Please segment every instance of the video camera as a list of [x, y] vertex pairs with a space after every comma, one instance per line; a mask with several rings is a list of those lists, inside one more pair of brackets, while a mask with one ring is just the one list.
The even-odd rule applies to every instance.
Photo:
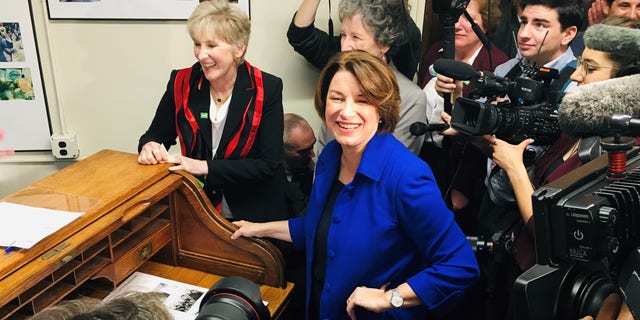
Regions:
[[[490, 73], [478, 72], [466, 63], [454, 61], [447, 62], [445, 66], [438, 66], [438, 60], [433, 66], [437, 72], [458, 80], [466, 80], [459, 75], [474, 75], [466, 78], [477, 78], [475, 89], [472, 93], [470, 98], [462, 97], [456, 99], [452, 112], [451, 126], [464, 134], [475, 136], [487, 134], [494, 134], [499, 138], [515, 145], [528, 138], [533, 138], [536, 145], [548, 145], [554, 142], [560, 134], [557, 119], [558, 104], [563, 96], [562, 92], [552, 90], [551, 81], [559, 77], [558, 70], [549, 68], [530, 66], [521, 64], [522, 72], [525, 76], [512, 79], [495, 76]], [[495, 104], [489, 103], [497, 98], [505, 96], [509, 96], [509, 100]], [[459, 70], [451, 75], [446, 70], [452, 67]], [[480, 98], [486, 98], [487, 102], [476, 101]], [[463, 72], [463, 68], [471, 68]]]
[[625, 301], [635, 319], [640, 319], [640, 211], [640, 149], [634, 146], [634, 139], [618, 135], [602, 140], [602, 147], [607, 153], [535, 191], [533, 195], [533, 207], [535, 223], [535, 242], [537, 264], [518, 277], [514, 285], [516, 319], [578, 319], [588, 315], [595, 317], [607, 301]]

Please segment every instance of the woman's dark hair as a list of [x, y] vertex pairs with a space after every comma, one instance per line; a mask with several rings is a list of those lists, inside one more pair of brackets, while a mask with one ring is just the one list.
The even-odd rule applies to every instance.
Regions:
[[640, 21], [631, 18], [620, 16], [611, 16], [606, 18], [599, 24], [593, 25], [586, 30], [584, 36], [585, 47], [590, 49], [604, 52], [609, 60], [613, 62], [616, 68], [612, 71], [611, 78], [640, 73]]

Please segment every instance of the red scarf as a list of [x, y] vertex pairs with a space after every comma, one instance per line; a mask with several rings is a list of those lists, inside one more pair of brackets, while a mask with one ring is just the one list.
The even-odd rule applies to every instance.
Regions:
[[[224, 158], [245, 158], [252, 147], [259, 127], [262, 116], [264, 100], [264, 88], [262, 74], [261, 70], [245, 61], [245, 65], [251, 79], [253, 88], [256, 88], [256, 96], [252, 98], [245, 107], [240, 128], [235, 134], [226, 148]], [[196, 144], [196, 139], [199, 129], [196, 119], [188, 106], [190, 90], [190, 80], [193, 67], [179, 70], [176, 75], [174, 85], [175, 118], [177, 135], [180, 141], [182, 155], [193, 158]], [[189, 124], [190, 130], [182, 130], [178, 124], [180, 117], [184, 117]]]

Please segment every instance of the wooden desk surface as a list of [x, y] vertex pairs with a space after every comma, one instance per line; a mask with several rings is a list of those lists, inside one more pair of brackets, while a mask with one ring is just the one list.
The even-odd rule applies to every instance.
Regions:
[[[152, 261], [146, 261], [138, 270], [138, 271], [173, 280], [206, 288], [210, 288], [219, 280], [224, 277], [196, 270], [178, 266], [172, 266], [159, 263]], [[293, 288], [293, 283], [288, 282], [286, 288], [278, 288], [264, 285], [260, 286], [263, 300], [268, 302], [267, 306], [271, 314], [273, 319], [278, 319], [288, 303], [288, 298]]]
[[[270, 285], [261, 287], [262, 294], [274, 319], [278, 318], [287, 305], [293, 285], [285, 281], [283, 256], [274, 245], [265, 240], [245, 238], [231, 241], [230, 237], [235, 227], [215, 211], [203, 191], [191, 175], [168, 171], [169, 164], [145, 166], [136, 163], [137, 155], [109, 150], [103, 150], [0, 200], [13, 203], [58, 210], [85, 212], [80, 217], [45, 238], [29, 249], [19, 249], [0, 256], [0, 320], [11, 320], [36, 313], [80, 289], [92, 290], [92, 281], [104, 280], [103, 291], [110, 290], [142, 265], [140, 271], [169, 279], [209, 288], [225, 275], [242, 276], [257, 283]], [[157, 253], [156, 258], [166, 264], [145, 261]]]

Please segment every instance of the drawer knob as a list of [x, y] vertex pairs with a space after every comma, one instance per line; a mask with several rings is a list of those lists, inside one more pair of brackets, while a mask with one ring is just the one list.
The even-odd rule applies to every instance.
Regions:
[[137, 251], [137, 255], [138, 259], [142, 260], [146, 260], [150, 258], [152, 255], [153, 250], [152, 245], [152, 243], [148, 243], [145, 245]]

